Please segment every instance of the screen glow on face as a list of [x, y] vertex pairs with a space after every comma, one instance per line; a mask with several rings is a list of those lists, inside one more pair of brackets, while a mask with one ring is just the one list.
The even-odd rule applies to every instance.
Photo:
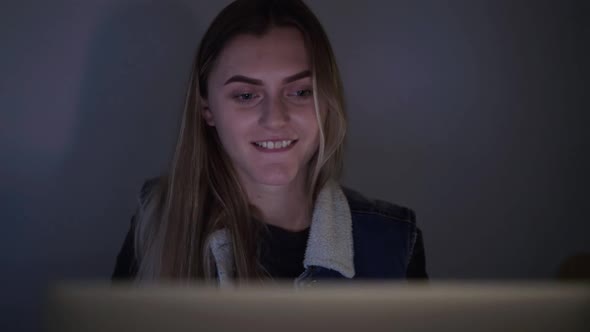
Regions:
[[302, 34], [296, 28], [273, 28], [263, 36], [240, 35], [231, 40], [222, 51], [211, 73], [208, 83], [208, 94], [203, 115], [208, 125], [215, 127], [225, 150], [230, 157], [242, 183], [246, 185], [288, 185], [304, 179], [309, 161], [319, 146], [319, 131], [315, 112], [311, 66]]

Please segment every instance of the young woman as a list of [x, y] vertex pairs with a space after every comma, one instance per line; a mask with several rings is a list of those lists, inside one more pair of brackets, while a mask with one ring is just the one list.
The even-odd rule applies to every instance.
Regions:
[[324, 279], [426, 278], [423, 245], [412, 210], [382, 201], [372, 200], [339, 184], [346, 127], [342, 86], [336, 62], [328, 39], [318, 20], [301, 0], [237, 0], [229, 5], [216, 17], [202, 39], [192, 71], [182, 123], [174, 157], [167, 176], [146, 182], [140, 193], [138, 209], [118, 258], [113, 278], [132, 278], [136, 280], [191, 279], [216, 282], [221, 286], [238, 282], [291, 278], [299, 285]]

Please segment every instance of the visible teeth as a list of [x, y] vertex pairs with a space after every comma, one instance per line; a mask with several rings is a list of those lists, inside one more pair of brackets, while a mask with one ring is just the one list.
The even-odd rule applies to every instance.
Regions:
[[277, 141], [275, 142], [271, 141], [259, 142], [255, 142], [255, 144], [261, 147], [268, 149], [278, 149], [286, 147], [290, 145], [293, 141], [289, 140], [285, 140], [281, 141]]

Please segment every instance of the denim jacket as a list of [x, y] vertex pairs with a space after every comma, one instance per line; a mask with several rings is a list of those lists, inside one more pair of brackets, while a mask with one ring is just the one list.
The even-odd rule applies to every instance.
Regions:
[[[307, 246], [303, 263], [305, 270], [294, 282], [297, 288], [315, 284], [320, 280], [383, 279], [427, 278], [424, 250], [421, 232], [416, 225], [414, 212], [410, 209], [380, 200], [372, 200], [353, 190], [330, 181], [323, 187], [315, 201]], [[218, 284], [222, 287], [234, 284], [233, 256], [232, 243], [225, 228], [212, 233], [207, 242], [208, 249], [212, 254], [217, 273]], [[134, 258], [133, 245], [133, 233], [131, 229], [118, 256], [113, 279], [130, 278], [135, 276], [137, 263]], [[145, 195], [151, 186], [148, 181], [143, 188], [140, 197]]]

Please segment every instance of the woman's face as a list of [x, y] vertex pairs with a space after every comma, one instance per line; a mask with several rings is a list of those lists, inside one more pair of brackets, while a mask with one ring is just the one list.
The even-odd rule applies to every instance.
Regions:
[[240, 35], [231, 40], [222, 51], [209, 77], [208, 84], [208, 92], [203, 115], [208, 125], [215, 126], [223, 147], [230, 157], [243, 185], [287, 185], [298, 179], [303, 180], [309, 161], [319, 146], [319, 133], [312, 93], [311, 69], [302, 34], [296, 28], [273, 28], [264, 36]]

